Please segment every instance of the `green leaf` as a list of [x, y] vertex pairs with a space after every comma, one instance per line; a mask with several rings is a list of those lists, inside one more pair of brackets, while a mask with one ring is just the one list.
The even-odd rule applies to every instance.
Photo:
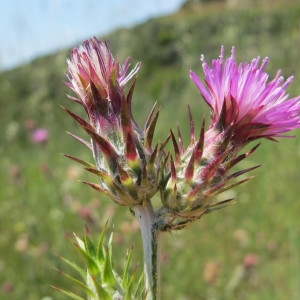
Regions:
[[78, 246], [85, 251], [85, 246], [83, 241], [74, 233], [73, 234], [76, 240], [77, 244], [74, 244], [76, 248]]
[[135, 300], [136, 299], [146, 299], [147, 293], [147, 292], [144, 287], [143, 285], [144, 283], [144, 275], [143, 272], [139, 279], [138, 283], [136, 287], [136, 290], [133, 296]]
[[110, 295], [102, 286], [97, 280], [94, 276], [91, 276], [92, 279], [97, 293], [98, 297], [99, 300], [112, 300], [112, 297]]
[[77, 245], [77, 248], [80, 253], [82, 256], [86, 264], [86, 266], [90, 274], [94, 275], [98, 275], [100, 272], [99, 268], [96, 261], [95, 262], [94, 258], [83, 249]]
[[64, 276], [72, 281], [84, 290], [88, 295], [92, 296], [94, 295], [93, 291], [86, 286], [87, 285], [83, 283], [77, 279], [66, 273], [60, 270], [57, 270], [58, 272]]
[[87, 252], [91, 257], [96, 258], [97, 258], [96, 253], [97, 253], [95, 244], [89, 235], [90, 234], [85, 234], [84, 238], [84, 242], [85, 248]]
[[108, 223], [109, 222], [106, 222], [102, 231], [100, 237], [97, 248], [97, 260], [102, 264], [104, 263], [105, 255], [103, 244], [104, 237], [107, 229]]
[[132, 255], [132, 247], [131, 250], [128, 251], [127, 256], [127, 260], [126, 260], [123, 273], [122, 286], [124, 289], [128, 289], [127, 288], [129, 281], [129, 267]]
[[70, 266], [79, 273], [84, 280], [86, 280], [87, 273], [81, 268], [76, 264], [63, 257], [60, 257], [61, 261], [62, 260]]
[[126, 291], [125, 300], [131, 300], [132, 293], [134, 281], [136, 277], [136, 273], [134, 272], [131, 276], [129, 281], [126, 287]]
[[74, 300], [87, 300], [77, 295], [72, 292], [68, 291], [52, 286], [52, 287], [58, 291]]
[[107, 284], [111, 287], [114, 287], [116, 284], [116, 280], [113, 271], [111, 256], [111, 254], [108, 246], [105, 250], [106, 250], [103, 272], [103, 282]]
[[[136, 275], [136, 268], [131, 276], [129, 272], [132, 255], [132, 248], [128, 251], [122, 278], [118, 274], [113, 268], [112, 253], [113, 232], [111, 233], [107, 244], [104, 244], [104, 238], [107, 228], [107, 221], [101, 233], [97, 246], [97, 248], [88, 231], [86, 233], [82, 239], [74, 234], [75, 242], [72, 242], [81, 255], [86, 265], [87, 271], [78, 266], [74, 263], [65, 258], [59, 257], [67, 264], [80, 274], [83, 280], [83, 282], [61, 271], [59, 271], [62, 275], [69, 279], [85, 292], [88, 300], [111, 300], [115, 297], [122, 297], [122, 299], [130, 300], [137, 299], [145, 299], [145, 290], [142, 285], [142, 275], [137, 286], [135, 285]], [[84, 300], [81, 297], [69, 291], [55, 288], [65, 295], [76, 300]]]

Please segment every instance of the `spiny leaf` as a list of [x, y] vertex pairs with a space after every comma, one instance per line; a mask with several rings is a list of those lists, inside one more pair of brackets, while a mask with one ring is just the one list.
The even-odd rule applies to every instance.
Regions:
[[85, 250], [85, 246], [83, 240], [78, 237], [74, 232], [73, 234], [74, 236], [77, 243], [78, 244], [74, 244], [76, 248], [78, 245], [81, 249]]
[[105, 172], [102, 171], [94, 168], [87, 168], [88, 171], [95, 174], [100, 177], [108, 188], [108, 190], [104, 190], [102, 186], [98, 184], [88, 182], [81, 180], [79, 181], [90, 186], [96, 190], [103, 193], [112, 199], [112, 200], [117, 202], [116, 198], [114, 197], [118, 192], [120, 195], [124, 195], [124, 192], [117, 177], [113, 178]]
[[111, 195], [105, 190], [101, 187], [101, 185], [89, 182], [82, 180], [78, 180], [82, 183], [87, 185], [91, 187], [97, 191], [102, 193], [111, 198], [113, 198], [113, 196]]
[[188, 193], [187, 198], [187, 199], [192, 200], [195, 198], [199, 191], [200, 192], [205, 186], [205, 182], [204, 182], [200, 184], [199, 184], [192, 190]]
[[112, 287], [116, 284], [116, 280], [114, 274], [113, 275], [112, 258], [112, 240], [113, 234], [112, 232], [108, 243], [108, 247], [105, 248], [105, 257], [103, 273], [103, 282], [107, 284]]
[[73, 117], [86, 132], [90, 135], [94, 142], [98, 145], [112, 170], [115, 170], [115, 163], [114, 163], [116, 160], [118, 155], [115, 150], [113, 146], [103, 137], [98, 134], [97, 133], [93, 127], [87, 122], [69, 110], [63, 107], [63, 109]]
[[125, 99], [126, 98], [122, 98], [121, 103], [121, 126], [123, 133], [124, 136], [127, 136], [128, 133], [132, 133], [133, 131], [131, 123], [131, 115], [129, 110], [128, 105]]
[[127, 258], [125, 264], [123, 273], [122, 286], [124, 289], [128, 289], [127, 288], [129, 281], [129, 268], [131, 260], [132, 255], [132, 251], [133, 247], [127, 252]]
[[75, 270], [81, 275], [82, 279], [86, 280], [86, 277], [87, 273], [81, 268], [76, 264], [63, 257], [60, 256], [58, 257], [70, 266]]
[[[93, 295], [93, 291], [86, 286], [87, 285], [83, 283], [77, 279], [64, 272], [60, 270], [56, 269], [58, 272], [64, 276], [69, 279], [77, 285], [86, 293], [87, 293], [87, 294], [92, 296]], [[84, 279], [86, 279], [85, 277]]]
[[104, 237], [107, 229], [108, 223], [108, 221], [107, 221], [104, 226], [101, 233], [97, 248], [97, 260], [103, 264], [105, 257], [105, 255], [103, 243]]
[[132, 112], [132, 97], [136, 82], [137, 79], [135, 77], [133, 84], [131, 86], [126, 98], [126, 100], [129, 112], [130, 112], [130, 115], [131, 121], [134, 125], [133, 127], [139, 131], [139, 130], [142, 131], [139, 129], [139, 125], [138, 125], [133, 117]]
[[162, 142], [159, 149], [159, 153], [162, 153], [163, 152], [171, 137], [170, 133], [167, 138]]
[[87, 162], [76, 157], [66, 154], [61, 154], [68, 158], [73, 160], [89, 168], [97, 168], [94, 165]]
[[204, 192], [210, 195], [213, 195], [214, 196], [228, 190], [233, 188], [252, 179], [254, 177], [252, 176], [247, 178], [234, 183], [223, 187], [215, 190], [215, 192], [211, 193], [210, 194], [210, 190], [206, 190], [208, 191]]
[[89, 235], [90, 234], [85, 234], [84, 237], [84, 242], [85, 248], [88, 254], [92, 257], [96, 257], [96, 247], [93, 241]]
[[102, 170], [100, 170], [95, 167], [93, 168], [85, 168], [87, 171], [96, 175], [102, 179], [107, 183], [110, 184], [112, 181], [111, 176], [106, 172]]
[[131, 133], [127, 133], [126, 140], [126, 159], [129, 165], [134, 167], [134, 170], [138, 165], [138, 155], [136, 150], [136, 146], [135, 145], [133, 135], [132, 137]]
[[[83, 102], [77, 98], [75, 98], [75, 97], [68, 94], [66, 96], [71, 100], [79, 104], [84, 107]], [[64, 82], [65, 84], [73, 90], [74, 90], [72, 84], [71, 84], [68, 82]], [[61, 108], [63, 108], [62, 106]]]
[[188, 107], [189, 118], [190, 126], [190, 145], [193, 145], [195, 142], [195, 134], [194, 123], [192, 115], [189, 104]]
[[261, 166], [259, 165], [256, 166], [242, 170], [234, 173], [229, 176], [228, 175], [228, 180], [229, 180], [233, 178], [237, 177], [241, 175], [251, 171]]
[[97, 292], [97, 297], [98, 295], [97, 299], [102, 300], [102, 299], [105, 300], [112, 300], [112, 298], [109, 294], [102, 286], [94, 276], [91, 276], [93, 282], [96, 290]]
[[115, 162], [117, 161], [118, 155], [115, 149], [110, 143], [108, 140], [107, 140], [102, 136], [98, 134], [92, 129], [88, 128], [86, 130], [93, 140], [99, 147], [109, 166], [111, 170], [115, 170]]
[[154, 166], [156, 157], [157, 157], [158, 147], [158, 145], [156, 145], [148, 161], [147, 167], [148, 165], [152, 168]]
[[171, 168], [171, 177], [173, 181], [176, 181], [177, 177], [176, 168], [171, 154], [170, 162]]
[[126, 291], [125, 300], [131, 300], [132, 298], [132, 293], [133, 289], [134, 281], [136, 277], [136, 269], [131, 276], [129, 281], [127, 285]]
[[145, 148], [147, 149], [151, 149], [152, 140], [153, 140], [154, 133], [156, 126], [160, 111], [158, 110], [155, 115], [153, 119], [149, 120], [150, 123], [149, 126], [147, 126], [145, 134]]
[[106, 249], [106, 253], [105, 258], [103, 269], [103, 282], [111, 287], [112, 287], [115, 285], [116, 281], [113, 273], [112, 266], [111, 258], [110, 257], [108, 248], [104, 248]]
[[136, 267], [133, 272], [131, 276], [129, 278], [129, 265], [131, 261], [131, 259], [133, 247], [129, 250], [128, 255], [124, 269], [124, 273], [123, 277], [122, 286], [125, 289], [126, 293], [125, 298], [126, 300], [137, 299], [144, 299], [144, 297], [137, 296], [138, 293], [142, 294], [143, 290], [144, 290], [142, 286], [143, 280], [143, 274], [141, 274], [134, 293], [133, 292], [133, 288], [135, 280], [138, 267], [138, 264]]
[[60, 107], [65, 110], [69, 115], [73, 117], [76, 122], [86, 131], [88, 132], [89, 131], [94, 131], [93, 127], [86, 121], [72, 112], [68, 109], [62, 106]]
[[247, 153], [242, 154], [232, 159], [225, 163], [225, 169], [228, 170], [241, 161], [253, 153], [260, 145], [260, 143], [258, 144], [247, 152]]
[[131, 108], [132, 98], [133, 93], [136, 83], [137, 79], [135, 78], [132, 85], [131, 86], [126, 98], [126, 100], [128, 107], [129, 111], [131, 112]]
[[202, 159], [204, 145], [205, 131], [205, 120], [203, 120], [200, 132], [200, 135], [198, 140], [194, 149], [195, 161], [197, 164], [198, 166], [200, 162], [201, 157]]
[[76, 247], [82, 256], [84, 260], [87, 267], [89, 273], [93, 275], [98, 275], [100, 271], [98, 266], [94, 258], [83, 249], [77, 245], [77, 247]]
[[88, 142], [85, 140], [69, 132], [66, 133], [68, 134], [74, 138], [74, 139], [78, 141], [85, 146], [90, 150], [92, 151], [92, 147], [90, 142]]
[[194, 164], [195, 162], [194, 157], [194, 153], [193, 151], [189, 161], [185, 171], [185, 179], [188, 181], [193, 179], [194, 173]]
[[[88, 229], [82, 240], [74, 234], [76, 241], [74, 244], [82, 256], [85, 262], [88, 271], [86, 272], [75, 264], [63, 258], [62, 259], [74, 269], [78, 271], [83, 279], [83, 283], [67, 274], [61, 273], [85, 291], [88, 299], [98, 299], [111, 300], [116, 296], [122, 296], [122, 299], [133, 300], [131, 299], [145, 299], [145, 290], [141, 288], [141, 278], [136, 289], [134, 285], [136, 274], [136, 269], [130, 277], [129, 272], [129, 265], [131, 261], [131, 253], [132, 249], [128, 252], [128, 256], [124, 267], [123, 282], [120, 276], [113, 270], [112, 255], [112, 244], [113, 234], [112, 232], [106, 247], [103, 244], [104, 238], [107, 228], [108, 222], [106, 222], [100, 236], [100, 237], [96, 251], [94, 243], [89, 234]], [[81, 297], [71, 292], [57, 288], [55, 288], [67, 296], [75, 300], [84, 300]], [[139, 296], [133, 298], [133, 293]]]
[[232, 139], [232, 135], [234, 130], [234, 126], [228, 125], [228, 126], [224, 132], [224, 134], [223, 132], [224, 138], [223, 137], [222, 142], [219, 148], [219, 151], [223, 152], [224, 151], [227, 149], [229, 144]]
[[180, 154], [179, 147], [176, 140], [174, 135], [171, 129], [170, 132], [173, 144], [175, 155], [175, 161], [178, 165], [180, 162]]
[[67, 291], [63, 289], [58, 288], [54, 286], [52, 286], [54, 289], [60, 292], [65, 295], [74, 300], [85, 300], [85, 299], [73, 293], [74, 292]]
[[227, 149], [227, 150], [223, 152], [218, 155], [205, 167], [204, 168], [201, 175], [204, 181], [209, 182], [213, 179], [215, 173], [220, 166], [224, 160], [228, 155], [230, 151], [230, 149]]
[[146, 132], [148, 127], [150, 126], [150, 123], [152, 119], [154, 113], [157, 105], [156, 101], [152, 108], [150, 114], [149, 114], [145, 124], [144, 127], [144, 132]]
[[178, 139], [179, 149], [181, 156], [184, 152], [184, 148], [181, 132], [179, 127], [177, 124], [177, 133]]
[[140, 277], [136, 287], [135, 292], [133, 296], [134, 297], [137, 299], [144, 299], [142, 300], [146, 299], [147, 293], [147, 292], [143, 285], [144, 278], [144, 274], [143, 273]]
[[214, 211], [227, 207], [229, 205], [235, 204], [236, 202], [234, 198], [225, 200], [222, 201], [217, 203], [211, 204], [208, 208], [205, 213], [209, 213], [213, 211]]
[[172, 190], [172, 198], [175, 199], [177, 198], [177, 186], [175, 182], [173, 189]]

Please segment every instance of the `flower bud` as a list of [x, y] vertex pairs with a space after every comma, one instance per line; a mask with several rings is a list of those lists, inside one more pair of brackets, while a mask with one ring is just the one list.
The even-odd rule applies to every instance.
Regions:
[[69, 110], [65, 109], [89, 135], [91, 139], [90, 143], [76, 136], [71, 135], [92, 150], [96, 165], [92, 165], [77, 158], [67, 155], [72, 159], [85, 165], [87, 170], [97, 175], [100, 180], [99, 184], [84, 182], [99, 191], [104, 193], [117, 203], [126, 206], [132, 206], [139, 205], [148, 200], [157, 192], [160, 175], [159, 170], [159, 160], [161, 156], [162, 148], [158, 149], [158, 146], [152, 147], [152, 139], [159, 112], [153, 108], [143, 130], [139, 127], [133, 117], [131, 109], [132, 96], [135, 85], [135, 79], [127, 94], [124, 90], [125, 86], [138, 71], [140, 67], [140, 63], [128, 73], [129, 65], [129, 57], [122, 66], [113, 57], [107, 43], [103, 43], [94, 38], [89, 41], [85, 41], [83, 45], [78, 48], [73, 49], [71, 57], [68, 61], [69, 74], [67, 76], [70, 81], [66, 84], [77, 94], [78, 98], [70, 97], [70, 99], [82, 105], [90, 119], [86, 121]]

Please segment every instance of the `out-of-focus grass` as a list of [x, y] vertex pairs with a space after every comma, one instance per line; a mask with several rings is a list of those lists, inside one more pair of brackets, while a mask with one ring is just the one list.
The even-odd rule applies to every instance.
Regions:
[[[0, 113], [1, 131], [0, 159], [1, 163], [0, 214], [0, 299], [66, 299], [49, 286], [54, 285], [70, 289], [75, 288], [53, 269], [70, 270], [56, 257], [58, 253], [72, 260], [79, 259], [74, 248], [65, 237], [75, 232], [79, 235], [87, 225], [95, 238], [108, 218], [115, 231], [114, 242], [115, 263], [120, 267], [124, 261], [126, 249], [135, 244], [133, 265], [141, 261], [140, 238], [137, 225], [129, 211], [116, 205], [77, 181], [76, 179], [97, 180], [83, 171], [80, 167], [59, 154], [66, 153], [93, 161], [86, 149], [66, 135], [65, 130], [84, 136], [70, 118], [57, 105], [71, 106], [64, 94], [69, 91], [63, 85], [67, 52], [63, 51], [54, 56], [41, 58], [23, 67], [0, 75], [1, 107]], [[208, 215], [183, 231], [163, 235], [161, 259], [162, 271], [163, 299], [290, 299], [295, 300], [300, 298], [300, 269], [299, 188], [300, 139], [286, 139], [276, 143], [265, 141], [257, 151], [242, 164], [240, 168], [261, 164], [261, 168], [254, 171], [255, 179], [223, 196], [237, 196], [237, 204], [223, 210]], [[238, 60], [249, 60], [254, 56], [270, 56], [269, 72], [274, 75], [277, 68], [282, 68], [285, 75], [296, 74], [295, 82], [290, 91], [293, 96], [300, 93], [300, 80], [298, 52], [300, 41], [299, 21], [300, 7], [296, 5], [291, 8], [285, 8], [268, 11], [253, 10], [231, 11], [210, 10], [205, 14], [196, 15], [195, 11], [184, 10], [172, 16], [152, 20], [129, 30], [121, 30], [110, 36], [113, 52], [120, 52], [121, 58], [129, 54], [134, 62], [140, 58], [144, 63], [138, 79], [133, 109], [140, 124], [144, 122], [148, 111], [156, 100], [161, 107], [161, 117], [158, 124], [157, 139], [162, 140], [168, 133], [169, 128], [179, 124], [187, 136], [187, 120], [186, 105], [190, 102], [196, 123], [199, 128], [204, 114], [208, 120], [208, 112], [194, 87], [188, 79], [188, 71], [190, 67], [200, 74], [199, 53], [204, 53], [208, 60], [219, 55], [219, 46], [225, 43], [227, 54], [232, 44], [236, 46]], [[49, 140], [44, 146], [30, 142], [30, 129], [26, 129], [27, 120], [34, 120], [37, 127], [45, 127], [49, 132]], [[253, 265], [242, 275], [245, 258], [249, 260]]]

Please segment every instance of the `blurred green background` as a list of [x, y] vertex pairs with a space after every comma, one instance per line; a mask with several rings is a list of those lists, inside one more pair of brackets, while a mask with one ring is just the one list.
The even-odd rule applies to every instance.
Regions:
[[[0, 169], [1, 175], [0, 202], [0, 299], [26, 299], [35, 300], [66, 299], [51, 288], [50, 284], [72, 290], [76, 289], [54, 270], [57, 268], [71, 272], [57, 257], [56, 253], [80, 262], [80, 258], [66, 237], [75, 232], [81, 236], [86, 224], [96, 238], [107, 219], [114, 228], [114, 250], [116, 267], [122, 266], [127, 248], [135, 244], [133, 267], [141, 260], [139, 229], [134, 219], [127, 209], [117, 206], [96, 192], [78, 182], [79, 178], [92, 181], [97, 179], [84, 172], [80, 166], [60, 155], [67, 153], [93, 162], [89, 152], [64, 132], [69, 131], [85, 138], [84, 134], [58, 105], [63, 105], [80, 114], [80, 108], [69, 101], [65, 95], [70, 92], [65, 85], [66, 59], [69, 55], [69, 48], [50, 56], [42, 57], [15, 69], [0, 73], [0, 97], [1, 101], [0, 120]], [[259, 150], [241, 164], [240, 169], [262, 163], [261, 168], [253, 172], [255, 179], [227, 193], [223, 198], [235, 196], [238, 200], [238, 204], [209, 215], [184, 230], [163, 236], [161, 256], [162, 264], [162, 299], [266, 299], [300, 299], [300, 232], [299, 219], [300, 139], [281, 139], [279, 143], [264, 141]], [[196, 123], [199, 129], [203, 117], [209, 118], [209, 112], [188, 76], [190, 68], [202, 76], [200, 56], [203, 52], [207, 61], [219, 56], [221, 44], [225, 46], [226, 56], [230, 55], [231, 46], [235, 44], [237, 61], [249, 61], [255, 56], [271, 57], [267, 69], [272, 78], [278, 69], [282, 69], [285, 77], [296, 75], [289, 92], [292, 97], [300, 94], [300, 1], [267, 0], [263, 1], [208, 1], [187, 1], [176, 14], [153, 19], [130, 29], [121, 29], [103, 38], [110, 40], [112, 51], [122, 59], [130, 55], [133, 64], [140, 60], [142, 64], [133, 101], [133, 111], [141, 127], [155, 101], [162, 109], [155, 138], [159, 141], [163, 140], [171, 128], [178, 123], [186, 135], [188, 126], [187, 103], [191, 105]], [[31, 139], [32, 130], [40, 127], [48, 129], [49, 139], [43, 143], [34, 143]]]

